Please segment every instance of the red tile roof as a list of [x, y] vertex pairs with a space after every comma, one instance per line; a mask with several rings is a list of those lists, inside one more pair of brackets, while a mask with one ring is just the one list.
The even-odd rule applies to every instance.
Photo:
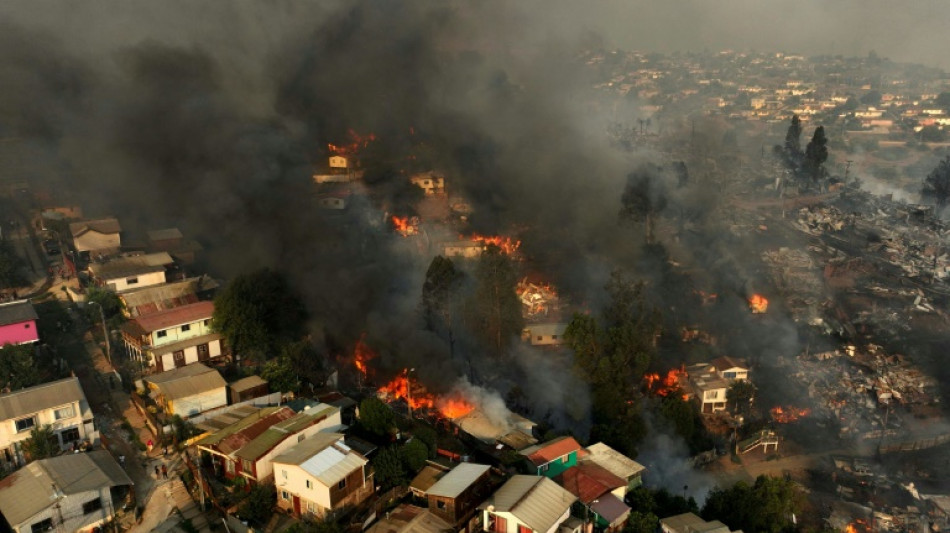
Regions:
[[587, 463], [570, 468], [561, 474], [555, 479], [562, 487], [578, 497], [581, 502], [588, 504], [605, 494], [615, 489], [626, 485], [625, 481], [597, 464]]
[[579, 451], [581, 447], [577, 441], [571, 436], [559, 438], [537, 446], [535, 450], [531, 451], [527, 456], [531, 462], [538, 466], [545, 464], [570, 453]]
[[175, 326], [194, 322], [205, 319], [210, 319], [214, 311], [214, 304], [210, 301], [203, 301], [194, 303], [139, 317], [134, 320], [146, 333], [153, 332]]

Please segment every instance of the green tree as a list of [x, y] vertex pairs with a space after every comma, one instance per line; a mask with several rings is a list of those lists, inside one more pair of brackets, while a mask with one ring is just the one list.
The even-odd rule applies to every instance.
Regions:
[[734, 413], [745, 416], [749, 415], [751, 409], [751, 405], [756, 389], [752, 383], [746, 380], [740, 380], [733, 383], [727, 390], [726, 396], [728, 405], [732, 407]]
[[13, 391], [40, 384], [43, 377], [34, 357], [35, 349], [32, 345], [14, 345], [8, 344], [0, 348], [0, 387]]
[[195, 425], [176, 414], [172, 416], [170, 420], [174, 438], [176, 443], [182, 444], [192, 437], [197, 435], [201, 432]]
[[935, 101], [936, 105], [946, 110], [950, 110], [950, 92], [941, 92], [937, 97]]
[[382, 490], [387, 490], [393, 487], [404, 485], [407, 483], [407, 474], [403, 463], [397, 450], [390, 446], [381, 450], [371, 462], [375, 472], [375, 480]]
[[273, 391], [286, 392], [297, 392], [299, 388], [299, 380], [291, 361], [288, 356], [283, 355], [266, 361], [259, 368], [260, 376], [268, 382], [269, 389]]
[[656, 219], [666, 207], [668, 202], [665, 188], [662, 184], [660, 176], [660, 168], [655, 165], [644, 165], [627, 175], [627, 182], [621, 198], [621, 207], [619, 215], [621, 223], [629, 223], [644, 224], [645, 243], [650, 244], [654, 242], [655, 225]]
[[385, 436], [389, 434], [394, 425], [394, 413], [388, 406], [376, 397], [370, 396], [365, 399], [360, 403], [359, 410], [359, 424], [365, 430], [378, 436]]
[[516, 273], [511, 260], [498, 246], [490, 245], [481, 255], [476, 266], [475, 279], [476, 283], [470, 308], [475, 332], [486, 344], [491, 355], [498, 357], [505, 353], [511, 340], [520, 334], [523, 328], [523, 321], [521, 303], [515, 291], [517, 280]]
[[59, 452], [58, 438], [55, 432], [50, 425], [45, 425], [41, 426], [37, 425], [31, 429], [30, 436], [22, 442], [23, 450], [28, 457], [30, 461], [48, 458]]
[[922, 128], [919, 133], [922, 142], [931, 142], [935, 143], [944, 142], [947, 137], [946, 131], [935, 125], [930, 125]]
[[9, 289], [23, 287], [29, 283], [22, 271], [25, 266], [25, 262], [15, 251], [8, 241], [0, 241], [0, 289]]
[[792, 514], [800, 515], [804, 504], [804, 497], [792, 481], [763, 475], [758, 477], [752, 486], [742, 481], [729, 488], [718, 488], [710, 492], [702, 511], [703, 518], [707, 520], [720, 520], [732, 529], [771, 533], [777, 533], [788, 530], [793, 527]]
[[944, 157], [933, 170], [929, 173], [925, 179], [922, 191], [922, 195], [926, 198], [932, 199], [936, 204], [938, 211], [942, 211], [950, 201], [950, 155]]
[[883, 96], [880, 92], [875, 90], [871, 90], [863, 95], [860, 99], [860, 102], [865, 105], [872, 106], [876, 106], [880, 105]]
[[417, 438], [415, 438], [406, 442], [399, 450], [400, 456], [403, 462], [410, 473], [417, 473], [424, 467], [429, 456], [429, 450], [426, 444]]
[[813, 182], [817, 183], [822, 179], [824, 172], [824, 164], [828, 157], [827, 140], [823, 126], [818, 126], [815, 131], [812, 139], [806, 147], [805, 158], [805, 166]]
[[317, 352], [310, 340], [301, 340], [301, 341], [284, 345], [281, 350], [280, 358], [286, 359], [295, 374], [295, 381], [305, 381], [315, 386], [322, 385], [326, 381], [327, 372], [323, 356]]
[[703, 422], [696, 408], [690, 403], [684, 400], [679, 395], [673, 394], [662, 399], [659, 409], [662, 419], [668, 423], [676, 434], [683, 438], [692, 453], [698, 453], [710, 448], [712, 443], [706, 434]]
[[629, 516], [622, 530], [622, 533], [655, 533], [659, 527], [659, 518], [654, 513], [644, 513], [637, 511], [632, 511]]
[[414, 437], [424, 443], [427, 447], [429, 452], [428, 457], [434, 459], [438, 445], [438, 434], [433, 428], [421, 425], [417, 425], [412, 431]]
[[225, 336], [236, 353], [261, 360], [277, 355], [284, 345], [300, 340], [305, 331], [306, 309], [283, 275], [270, 269], [263, 269], [236, 277], [216, 298], [213, 319], [213, 327]]
[[253, 485], [243, 502], [239, 507], [237, 511], [238, 516], [252, 524], [259, 527], [265, 526], [273, 515], [276, 502], [276, 491], [275, 486], [271, 483], [261, 483]]
[[787, 130], [784, 145], [784, 152], [786, 160], [791, 168], [796, 168], [803, 155], [800, 144], [800, 139], [802, 130], [800, 117], [797, 114], [792, 117], [791, 122]]
[[[87, 319], [94, 324], [100, 323], [102, 318], [105, 318], [108, 329], [114, 329], [120, 326], [126, 319], [123, 313], [125, 306], [117, 294], [109, 290], [97, 287], [93, 287], [87, 290], [87, 305], [85, 309]], [[100, 316], [100, 311], [99, 306], [101, 306], [102, 313]]]

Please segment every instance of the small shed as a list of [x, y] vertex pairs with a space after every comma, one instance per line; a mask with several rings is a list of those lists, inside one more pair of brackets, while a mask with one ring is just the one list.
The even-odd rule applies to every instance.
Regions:
[[241, 379], [228, 385], [230, 404], [235, 404], [256, 398], [266, 396], [269, 392], [269, 386], [267, 381], [257, 375], [253, 375]]

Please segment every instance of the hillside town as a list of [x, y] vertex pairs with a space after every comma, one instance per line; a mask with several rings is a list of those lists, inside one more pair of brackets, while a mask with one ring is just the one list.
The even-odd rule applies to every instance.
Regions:
[[[550, 533], [915, 532], [950, 531], [950, 428], [944, 408], [950, 377], [944, 358], [950, 346], [950, 232], [943, 217], [950, 198], [950, 75], [938, 69], [892, 61], [872, 51], [865, 57], [730, 51], [668, 54], [590, 48], [568, 63], [583, 87], [579, 106], [600, 122], [584, 138], [598, 153], [582, 158], [565, 146], [525, 149], [533, 135], [557, 130], [546, 123], [518, 138], [518, 157], [505, 157], [493, 140], [446, 143], [456, 117], [432, 128], [396, 121], [375, 133], [352, 125], [281, 125], [307, 153], [267, 160], [285, 173], [258, 190], [230, 176], [214, 186], [178, 194], [163, 181], [147, 204], [175, 203], [164, 218], [141, 209], [143, 192], [104, 198], [58, 185], [30, 161], [37, 144], [0, 132], [0, 530], [89, 532]], [[492, 75], [488, 100], [499, 107], [530, 94], [530, 82]], [[156, 165], [181, 180], [182, 169], [214, 167], [198, 155], [177, 155]], [[562, 171], [572, 179], [514, 183], [530, 158], [546, 177]], [[282, 144], [248, 127], [224, 144]], [[561, 149], [577, 168], [537, 155]], [[601, 178], [591, 161], [624, 172]], [[240, 160], [248, 174], [271, 172]], [[459, 53], [458, 62], [479, 65], [479, 59]]]

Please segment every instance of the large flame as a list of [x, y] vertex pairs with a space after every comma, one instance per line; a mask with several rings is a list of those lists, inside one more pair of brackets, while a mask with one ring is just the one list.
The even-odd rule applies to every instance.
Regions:
[[390, 217], [396, 231], [403, 236], [407, 237], [418, 233], [418, 221], [414, 216], [412, 219], [409, 217], [399, 217], [394, 215]]
[[442, 417], [452, 419], [461, 417], [475, 410], [475, 405], [464, 398], [457, 392], [447, 396], [437, 396], [428, 392], [423, 385], [409, 379], [405, 372], [378, 389], [377, 394], [380, 399], [390, 403], [399, 400], [405, 401], [413, 410], [429, 410], [430, 414], [436, 414]]
[[377, 356], [364, 342], [365, 333], [357, 342], [354, 349], [354, 364], [361, 374], [365, 377], [368, 373], [368, 362]]
[[558, 301], [558, 295], [556, 291], [550, 284], [536, 283], [528, 282], [527, 278], [523, 278], [516, 286], [515, 291], [524, 306], [524, 313], [528, 316], [543, 315], [547, 315], [551, 307], [557, 307]]
[[436, 403], [441, 414], [445, 417], [451, 419], [455, 419], [468, 414], [474, 410], [475, 406], [462, 398], [456, 397], [438, 399]]
[[812, 411], [808, 408], [798, 408], [786, 406], [787, 407], [775, 406], [770, 411], [771, 416], [775, 422], [784, 424], [794, 422], [803, 417], [808, 416]]
[[487, 236], [476, 234], [474, 234], [467, 238], [460, 236], [460, 240], [470, 240], [482, 243], [486, 245], [495, 245], [506, 255], [512, 255], [516, 253], [521, 244], [521, 240], [515, 240], [508, 237], [498, 236]]
[[688, 400], [689, 395], [684, 392], [682, 383], [687, 377], [685, 369], [679, 368], [673, 368], [663, 377], [658, 373], [649, 373], [644, 376], [644, 380], [647, 390], [651, 393], [663, 397], [667, 397], [675, 394], [679, 394], [683, 400]]
[[748, 298], [749, 306], [753, 313], [765, 313], [768, 308], [768, 300], [763, 296], [759, 294], [754, 294]]

